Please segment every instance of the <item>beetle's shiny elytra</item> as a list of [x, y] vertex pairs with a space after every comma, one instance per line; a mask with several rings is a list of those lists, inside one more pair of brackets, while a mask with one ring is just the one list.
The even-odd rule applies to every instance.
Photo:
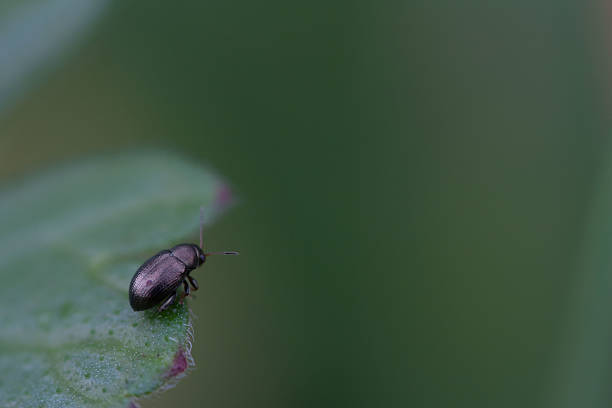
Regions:
[[202, 265], [209, 255], [238, 255], [239, 253], [234, 251], [205, 253], [202, 249], [202, 214], [201, 212], [200, 227], [200, 246], [193, 244], [180, 244], [168, 250], [161, 251], [150, 258], [141, 265], [132, 278], [129, 288], [129, 301], [133, 311], [142, 311], [153, 307], [161, 303], [159, 310], [163, 311], [176, 300], [178, 287], [183, 284], [184, 289], [184, 296], [189, 296], [190, 290], [189, 282], [195, 291], [199, 288], [198, 283], [189, 273]]

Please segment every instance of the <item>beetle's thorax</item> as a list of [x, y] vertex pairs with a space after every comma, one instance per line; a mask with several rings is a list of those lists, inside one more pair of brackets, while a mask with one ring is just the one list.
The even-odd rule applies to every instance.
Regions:
[[180, 244], [170, 249], [173, 256], [183, 262], [188, 269], [195, 269], [203, 263], [202, 259], [205, 259], [203, 252], [198, 245], [192, 244]]

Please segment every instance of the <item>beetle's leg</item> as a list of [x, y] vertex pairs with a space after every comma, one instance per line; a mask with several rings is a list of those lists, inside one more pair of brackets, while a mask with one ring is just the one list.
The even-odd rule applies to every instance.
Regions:
[[180, 297], [180, 304], [183, 304], [183, 300], [188, 296], [190, 295], [190, 289], [188, 284], [186, 280], [183, 280], [183, 284], [184, 290], [181, 296]]
[[194, 290], [198, 290], [199, 288], [199, 286], [197, 282], [194, 278], [189, 275], [187, 275], [187, 277], [189, 280], [189, 281], [193, 287]]
[[161, 312], [165, 310], [171, 305], [173, 304], [176, 299], [176, 292], [175, 292], [165, 300], [159, 308], [158, 311]]

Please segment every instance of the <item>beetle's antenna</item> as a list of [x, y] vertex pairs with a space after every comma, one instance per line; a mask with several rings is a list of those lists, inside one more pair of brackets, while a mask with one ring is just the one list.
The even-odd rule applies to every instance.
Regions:
[[223, 251], [219, 252], [215, 252], [205, 253], [205, 256], [214, 255], [239, 255], [241, 254], [237, 251]]
[[203, 230], [204, 212], [204, 208], [202, 205], [200, 208], [200, 223], [199, 228], [200, 226], [199, 232], [200, 242], [200, 248], [203, 249]]

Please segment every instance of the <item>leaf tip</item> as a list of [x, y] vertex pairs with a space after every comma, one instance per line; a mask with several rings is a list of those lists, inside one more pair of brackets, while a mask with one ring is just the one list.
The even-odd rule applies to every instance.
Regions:
[[225, 183], [221, 183], [217, 188], [215, 192], [214, 206], [217, 208], [226, 208], [230, 206], [234, 203], [235, 199], [234, 195], [229, 185]]

